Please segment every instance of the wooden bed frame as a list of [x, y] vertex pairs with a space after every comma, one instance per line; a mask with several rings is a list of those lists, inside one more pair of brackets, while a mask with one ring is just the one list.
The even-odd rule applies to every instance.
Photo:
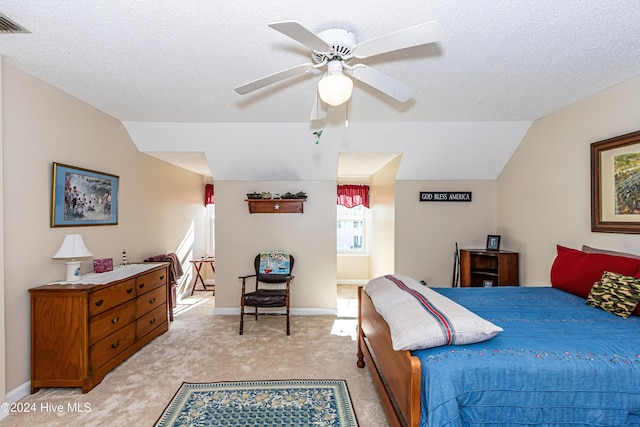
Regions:
[[358, 355], [357, 366], [363, 368], [367, 364], [389, 422], [391, 426], [396, 427], [404, 426], [415, 427], [419, 425], [420, 417], [420, 401], [421, 367], [419, 359], [411, 355], [410, 351], [394, 351], [388, 325], [375, 309], [371, 300], [364, 290], [363, 286], [359, 286], [358, 291], [359, 308], [358, 313]]

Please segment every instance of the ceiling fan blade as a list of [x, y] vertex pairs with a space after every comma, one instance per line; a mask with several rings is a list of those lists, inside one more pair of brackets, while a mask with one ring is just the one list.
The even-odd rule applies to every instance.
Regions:
[[444, 35], [443, 29], [439, 23], [435, 21], [428, 22], [394, 32], [363, 42], [355, 46], [352, 52], [354, 57], [359, 58], [366, 58], [388, 52], [425, 44], [433, 43], [442, 39]]
[[287, 69], [281, 71], [234, 88], [236, 92], [242, 95], [246, 94], [272, 84], [276, 83], [285, 79], [299, 75], [309, 71], [314, 68], [313, 64], [307, 63], [308, 64], [303, 64]]
[[327, 111], [323, 102], [321, 100], [316, 89], [315, 97], [310, 116], [310, 120], [314, 121], [315, 120], [321, 120], [327, 118]]
[[280, 22], [269, 24], [270, 27], [293, 39], [315, 51], [322, 52], [329, 52], [332, 48], [330, 45], [315, 34], [297, 22], [293, 21], [283, 21], [285, 22]]
[[376, 89], [401, 102], [405, 102], [412, 98], [415, 92], [412, 88], [374, 69], [363, 64], [357, 64], [346, 71], [351, 74], [353, 78], [366, 84]]

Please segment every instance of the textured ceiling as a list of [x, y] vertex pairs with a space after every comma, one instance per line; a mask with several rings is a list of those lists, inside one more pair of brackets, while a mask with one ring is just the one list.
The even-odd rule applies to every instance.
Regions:
[[361, 41], [434, 19], [443, 26], [445, 37], [440, 42], [380, 55], [363, 62], [417, 90], [414, 98], [403, 104], [357, 82], [348, 109], [334, 106], [325, 122], [310, 124], [317, 128], [349, 118], [351, 123], [382, 122], [529, 122], [640, 74], [640, 5], [637, 0], [542, 0], [534, 1], [454, 0], [354, 1], [349, 2], [330, 0], [314, 3], [295, 1], [225, 1], [89, 0], [65, 2], [49, 0], [14, 0], [0, 5], [0, 12], [28, 30], [28, 34], [0, 34], [0, 50], [5, 62], [43, 80], [125, 122], [280, 123], [310, 123], [309, 118], [320, 73], [316, 70], [241, 97], [233, 87], [311, 60], [307, 48], [266, 25], [275, 21], [296, 20], [314, 32], [330, 28], [347, 28]]

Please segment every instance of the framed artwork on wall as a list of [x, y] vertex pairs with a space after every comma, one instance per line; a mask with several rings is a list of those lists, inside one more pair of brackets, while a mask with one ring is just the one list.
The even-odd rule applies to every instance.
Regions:
[[590, 156], [591, 160], [591, 228], [593, 232], [602, 232], [636, 234], [640, 233], [640, 131], [637, 131], [591, 144]]
[[56, 227], [102, 225], [116, 225], [118, 221], [118, 199], [119, 177], [114, 175], [53, 162], [52, 171], [51, 221], [49, 226]]

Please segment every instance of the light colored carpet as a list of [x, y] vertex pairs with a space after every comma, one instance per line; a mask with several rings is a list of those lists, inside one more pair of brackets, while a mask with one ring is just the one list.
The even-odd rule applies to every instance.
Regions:
[[[0, 422], [1, 426], [31, 427], [38, 426], [152, 426], [161, 414], [183, 382], [308, 379], [342, 379], [346, 380], [360, 426], [375, 427], [388, 425], [368, 370], [357, 368], [357, 347], [355, 339], [355, 320], [341, 317], [353, 315], [354, 301], [339, 300], [339, 318], [328, 316], [291, 316], [291, 336], [286, 337], [284, 317], [261, 317], [256, 323], [250, 315], [245, 318], [245, 334], [238, 336], [239, 316], [213, 316], [214, 300], [210, 292], [196, 292], [193, 297], [182, 301], [169, 331], [156, 339], [116, 368], [93, 390], [83, 395], [79, 389], [44, 389], [23, 399], [21, 403], [34, 405], [35, 413], [13, 413]], [[46, 411], [62, 404], [62, 412]]]

